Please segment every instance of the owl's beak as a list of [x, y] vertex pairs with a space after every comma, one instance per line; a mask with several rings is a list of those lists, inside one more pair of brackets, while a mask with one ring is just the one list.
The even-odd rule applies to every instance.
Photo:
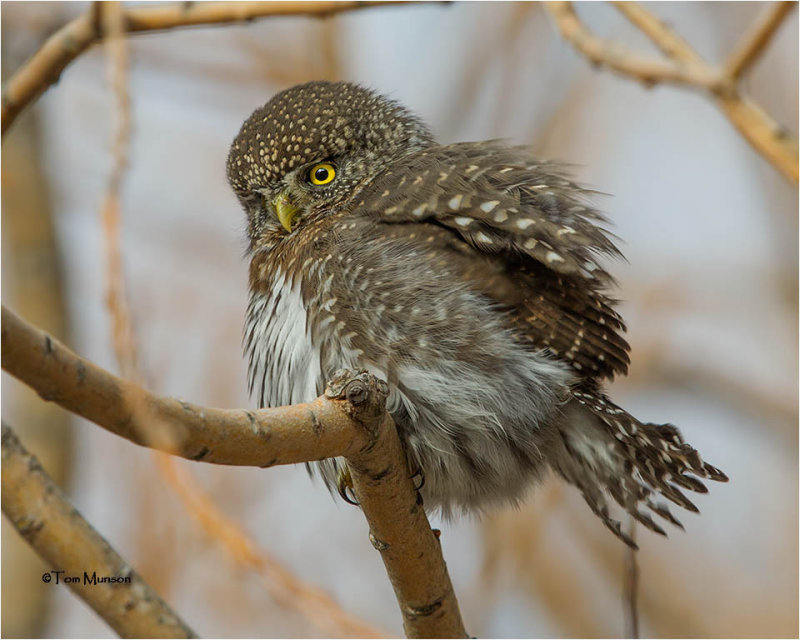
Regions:
[[286, 193], [282, 191], [273, 201], [273, 206], [276, 212], [277, 217], [282, 226], [286, 229], [287, 232], [291, 232], [292, 228], [292, 223], [298, 212], [299, 212], [298, 208], [291, 204]]

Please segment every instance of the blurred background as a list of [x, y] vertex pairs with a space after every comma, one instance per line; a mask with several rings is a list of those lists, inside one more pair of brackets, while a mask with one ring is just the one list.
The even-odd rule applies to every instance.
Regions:
[[[252, 110], [286, 87], [313, 79], [352, 79], [389, 94], [423, 116], [442, 142], [499, 138], [533, 145], [539, 155], [569, 162], [579, 181], [601, 192], [597, 202], [612, 220], [628, 262], [613, 265], [632, 349], [632, 372], [609, 388], [614, 400], [645, 421], [674, 422], [705, 457], [732, 478], [696, 500], [702, 515], [681, 514], [687, 532], [671, 531], [669, 541], [640, 530], [640, 611], [643, 636], [677, 637], [796, 637], [798, 633], [798, 190], [754, 151], [705, 95], [664, 85], [651, 89], [590, 64], [559, 37], [548, 14], [537, 3], [477, 3], [370, 8], [325, 18], [271, 17], [240, 26], [225, 25], [129, 37], [132, 147], [121, 193], [123, 265], [142, 366], [150, 389], [210, 406], [249, 407], [240, 342], [247, 292], [243, 212], [226, 184], [224, 166], [229, 143]], [[189, 507], [152, 453], [50, 406], [3, 373], [3, 415], [89, 520], [202, 637], [325, 637], [342, 633], [333, 625], [316, 623], [296, 605], [298, 581], [326, 591], [344, 610], [391, 636], [403, 633], [394, 597], [360, 512], [330, 495], [299, 466], [261, 470], [174, 462], [194, 490], [207, 493], [230, 525], [246, 533], [263, 562], [243, 560]], [[2, 302], [103, 367], [117, 372], [105, 295], [105, 249], [99, 211], [111, 170], [116, 109], [103, 48], [95, 46], [67, 69], [59, 82], [16, 122], [2, 144]], [[532, 494], [523, 508], [447, 524], [434, 519], [468, 630], [477, 637], [613, 637], [625, 633], [623, 594], [625, 549], [591, 513], [575, 490], [552, 478]], [[63, 586], [40, 584], [43, 565], [3, 521], [3, 636], [109, 637], [112, 630]], [[766, 5], [746, 2], [647, 3], [712, 63], [721, 63]], [[778, 122], [798, 133], [798, 16], [795, 8], [746, 80], [745, 87]], [[2, 56], [4, 80], [57, 28], [89, 8], [88, 2], [2, 4]], [[597, 34], [655, 54], [647, 40], [606, 2], [577, 5], [580, 17]], [[276, 570], [275, 557], [292, 577]]]

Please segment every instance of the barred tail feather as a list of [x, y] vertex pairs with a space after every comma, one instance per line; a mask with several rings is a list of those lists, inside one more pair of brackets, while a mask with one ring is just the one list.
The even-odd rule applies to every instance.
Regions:
[[677, 428], [669, 424], [661, 425], [641, 422], [613, 403], [599, 391], [592, 389], [573, 392], [573, 399], [566, 404], [558, 424], [560, 438], [552, 465], [556, 471], [580, 490], [588, 505], [612, 532], [634, 549], [638, 546], [623, 531], [620, 523], [611, 517], [606, 496], [609, 495], [639, 523], [658, 534], [667, 535], [660, 523], [653, 519], [652, 514], [677, 527], [683, 528], [679, 520], [673, 516], [666, 504], [658, 499], [658, 495], [692, 512], [699, 511], [680, 489], [706, 494], [707, 489], [699, 478], [723, 482], [729, 480], [723, 472], [702, 460], [698, 452], [684, 441]]

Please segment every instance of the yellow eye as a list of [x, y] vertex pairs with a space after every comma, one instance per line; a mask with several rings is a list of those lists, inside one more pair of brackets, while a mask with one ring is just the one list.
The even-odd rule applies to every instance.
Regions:
[[312, 184], [320, 186], [321, 185], [326, 185], [334, 180], [336, 173], [335, 168], [329, 163], [320, 163], [312, 167], [309, 172], [309, 179]]

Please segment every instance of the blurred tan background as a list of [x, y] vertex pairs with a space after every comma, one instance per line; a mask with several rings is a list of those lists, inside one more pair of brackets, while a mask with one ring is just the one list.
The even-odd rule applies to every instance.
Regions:
[[[541, 155], [570, 162], [578, 179], [606, 194], [597, 200], [612, 220], [629, 263], [614, 264], [633, 351], [631, 375], [613, 384], [612, 397], [643, 420], [675, 423], [704, 456], [732, 478], [696, 501], [703, 515], [684, 514], [685, 534], [675, 530], [668, 541], [640, 531], [642, 635], [672, 637], [796, 637], [798, 633], [798, 297], [798, 190], [755, 153], [706, 97], [673, 86], [646, 89], [626, 78], [595, 69], [560, 39], [543, 8], [534, 3], [459, 3], [369, 9], [328, 18], [272, 17], [243, 26], [217, 26], [130, 37], [133, 144], [122, 193], [124, 265], [143, 366], [151, 389], [215, 407], [249, 407], [240, 341], [247, 291], [243, 214], [225, 182], [224, 163], [229, 143], [252, 110], [289, 85], [319, 78], [356, 80], [389, 94], [420, 114], [444, 142], [501, 138], [533, 145]], [[116, 370], [104, 297], [105, 257], [98, 210], [109, 174], [115, 114], [103, 47], [95, 47], [66, 70], [60, 82], [17, 122], [2, 144], [2, 302], [105, 368]], [[3, 417], [66, 490], [82, 513], [203, 637], [322, 637], [332, 634], [274, 597], [275, 578], [242, 565], [189, 513], [149, 452], [44, 404], [3, 373]], [[602, 637], [623, 635], [623, 547], [588, 510], [576, 491], [553, 479], [531, 495], [527, 505], [476, 521], [441, 523], [443, 548], [468, 629], [476, 637]], [[327, 591], [349, 612], [393, 635], [401, 634], [401, 620], [379, 557], [368, 542], [365, 522], [356, 509], [334, 499], [300, 467], [265, 470], [216, 467], [179, 461], [229, 518], [300, 578]], [[109, 637], [110, 629], [64, 587], [40, 584], [42, 566], [3, 522], [3, 636]], [[721, 62], [764, 7], [763, 3], [648, 3], [711, 62]], [[746, 81], [746, 87], [781, 124], [798, 133], [798, 17], [795, 9]], [[7, 77], [57, 27], [88, 8], [88, 3], [31, 3], [2, 4], [3, 75]], [[598, 34], [653, 52], [644, 37], [604, 2], [577, 6], [581, 18]]]

